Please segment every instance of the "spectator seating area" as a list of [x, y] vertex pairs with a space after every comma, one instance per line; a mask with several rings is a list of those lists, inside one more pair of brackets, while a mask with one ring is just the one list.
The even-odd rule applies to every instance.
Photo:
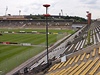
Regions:
[[[99, 22], [95, 22], [91, 24], [92, 25], [88, 27], [90, 28], [86, 31], [84, 31], [84, 34], [82, 34], [82, 39], [79, 39], [79, 38], [81, 35], [79, 36], [75, 39], [76, 41], [75, 41], [68, 46], [66, 46], [66, 60], [68, 61], [57, 63], [53, 65], [52, 66], [48, 71], [46, 74], [47, 75], [99, 75], [100, 73], [100, 42], [99, 44], [100, 40], [100, 22], [98, 21]], [[80, 41], [77, 41], [77, 39], [78, 37], [78, 40]], [[70, 55], [68, 55], [69, 54], [70, 52]]]
[[74, 57], [68, 58], [66, 62], [63, 62], [56, 64], [49, 69], [48, 71], [49, 73], [45, 75], [57, 75], [55, 74], [60, 75], [95, 75], [93, 74], [98, 75], [100, 72], [100, 46], [99, 48], [95, 48], [89, 52], [87, 53], [85, 52], [81, 54], [73, 56]]
[[[0, 20], [0, 28], [45, 28], [45, 20]], [[48, 22], [48, 27], [51, 28], [67, 28], [65, 29], [71, 28], [72, 22], [63, 21], [65, 22], [63, 22], [59, 20], [55, 21], [51, 21], [53, 22], [49, 21]]]
[[[82, 49], [83, 48], [87, 47], [88, 45], [97, 44], [99, 41], [100, 43], [100, 22], [96, 22], [92, 24], [90, 28], [86, 31], [81, 32], [78, 36], [77, 34], [77, 37], [75, 37], [74, 41], [70, 42], [70, 44], [68, 45], [66, 45], [66, 54], [70, 53], [71, 51], [71, 53], [74, 52], [75, 52]], [[94, 27], [95, 27], [95, 28], [94, 29]]]

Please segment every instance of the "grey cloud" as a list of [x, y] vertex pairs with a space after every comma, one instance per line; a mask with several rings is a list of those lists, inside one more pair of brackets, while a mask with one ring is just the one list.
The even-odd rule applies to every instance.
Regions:
[[41, 6], [41, 4], [35, 3], [30, 3], [32, 4], [28, 4], [23, 6], [20, 6], [16, 7], [24, 11], [25, 12], [29, 12], [33, 10], [39, 10]]
[[25, 8], [24, 11], [24, 12], [28, 12], [29, 10], [29, 8]]
[[82, 4], [87, 7], [91, 9], [100, 9], [100, 6], [98, 2], [100, 1], [98, 0], [80, 0], [81, 4]]
[[81, 0], [79, 1], [85, 4], [96, 4], [98, 0]]
[[88, 6], [89, 8], [94, 9], [100, 9], [100, 6], [99, 5], [95, 5], [93, 6]]

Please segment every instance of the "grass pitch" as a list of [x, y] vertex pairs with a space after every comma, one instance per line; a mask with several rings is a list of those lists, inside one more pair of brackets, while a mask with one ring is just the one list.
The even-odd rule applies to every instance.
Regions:
[[[34, 45], [37, 45], [35, 46], [19, 46], [5, 45], [1, 45], [0, 43], [0, 75], [3, 75], [16, 67], [30, 58], [36, 55], [44, 50], [45, 50], [46, 41], [44, 40], [46, 39], [45, 34], [26, 34], [18, 33], [17, 32], [22, 31], [29, 32], [34, 31], [41, 32], [45, 32], [45, 30], [41, 30], [25, 29], [0, 29], [0, 32], [4, 35], [0, 36], [0, 42], [10, 42], [25, 43], [30, 43]], [[49, 34], [49, 46], [53, 44], [60, 39], [69, 34], [71, 34], [75, 31], [69, 30], [50, 30], [48, 31], [52, 33], [53, 34]], [[16, 33], [3, 33], [8, 31], [11, 32], [16, 32]], [[43, 45], [43, 47], [37, 46], [39, 45]]]

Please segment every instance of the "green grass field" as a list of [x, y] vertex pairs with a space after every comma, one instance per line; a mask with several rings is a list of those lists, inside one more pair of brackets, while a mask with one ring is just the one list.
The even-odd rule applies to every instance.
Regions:
[[[7, 34], [9, 33], [2, 33], [3, 32], [7, 31], [12, 32], [17, 32], [22, 31], [29, 32], [34, 31], [41, 32], [45, 32], [45, 30], [41, 30], [37, 29], [39, 30], [27, 29], [0, 29], [0, 31], [2, 34], [4, 35], [0, 36], [0, 42], [10, 42], [25, 43], [30, 43], [34, 45], [37, 45], [35, 46], [22, 46], [4, 45], [0, 44], [0, 75], [2, 75], [8, 72], [16, 67], [30, 58], [36, 55], [44, 50], [45, 50], [46, 41], [45, 40], [45, 34], [31, 34], [13, 33]], [[49, 32], [54, 33], [54, 34], [49, 34], [49, 46], [53, 44], [57, 41], [65, 36], [74, 32], [75, 31], [69, 30], [49, 30]], [[43, 45], [43, 47], [37, 46], [39, 45]], [[59, 34], [55, 34], [56, 33], [60, 33]]]

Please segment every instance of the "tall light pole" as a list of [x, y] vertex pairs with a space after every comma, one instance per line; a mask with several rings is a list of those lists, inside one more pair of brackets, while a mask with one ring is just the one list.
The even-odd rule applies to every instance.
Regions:
[[5, 15], [6, 16], [7, 15], [8, 7], [9, 6], [6, 6]]
[[87, 13], [88, 23], [89, 26], [91, 23], [91, 14], [88, 10], [86, 13]]
[[21, 10], [19, 10], [19, 15], [21, 15]]
[[47, 54], [47, 63], [49, 66], [49, 62], [48, 49], [48, 18], [47, 17], [51, 16], [50, 15], [49, 13], [48, 15], [48, 7], [51, 5], [47, 4], [42, 5], [45, 7], [46, 7], [46, 14], [43, 15], [46, 17], [46, 44]]

